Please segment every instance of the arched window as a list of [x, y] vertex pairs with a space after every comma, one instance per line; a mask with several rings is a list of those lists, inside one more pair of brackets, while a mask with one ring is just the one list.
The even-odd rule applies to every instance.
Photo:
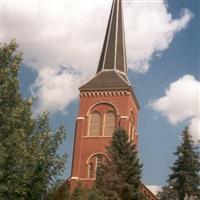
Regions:
[[103, 156], [100, 154], [95, 157], [97, 157], [96, 160], [96, 170], [102, 162], [103, 160]]
[[89, 178], [93, 178], [94, 174], [94, 166], [92, 162], [90, 162], [89, 165], [88, 172], [88, 176]]
[[88, 178], [95, 178], [97, 169], [99, 165], [107, 159], [107, 157], [103, 154], [99, 153], [101, 154], [97, 153], [99, 154], [95, 154], [91, 157], [89, 159], [87, 162], [88, 164]]
[[101, 122], [101, 118], [100, 113], [96, 112], [94, 112], [90, 114], [90, 125], [89, 132], [89, 136], [99, 136], [100, 134]]
[[104, 136], [112, 136], [115, 130], [116, 126], [116, 116], [114, 112], [110, 111], [106, 113], [105, 116], [104, 132]]

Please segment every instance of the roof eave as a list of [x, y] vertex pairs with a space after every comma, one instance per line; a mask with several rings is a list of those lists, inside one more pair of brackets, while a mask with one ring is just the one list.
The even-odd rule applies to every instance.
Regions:
[[93, 91], [109, 91], [113, 90], [111, 91], [118, 90], [126, 90], [130, 91], [133, 98], [135, 102], [137, 109], [140, 110], [140, 107], [139, 102], [134, 92], [132, 87], [130, 86], [128, 87], [124, 87], [108, 88], [85, 88], [79, 87], [79, 91], [81, 92], [88, 91], [88, 92]]

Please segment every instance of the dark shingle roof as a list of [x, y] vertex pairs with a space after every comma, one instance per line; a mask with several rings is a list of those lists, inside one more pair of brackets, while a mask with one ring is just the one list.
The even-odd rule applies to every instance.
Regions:
[[123, 79], [118, 73], [113, 70], [114, 71], [103, 71], [98, 74], [93, 78], [86, 83], [80, 87], [80, 90], [98, 90], [121, 89], [127, 89], [131, 87], [131, 86], [126, 78], [126, 76], [125, 75]]
[[122, 4], [121, 0], [114, 0], [112, 6], [105, 37], [101, 54], [98, 67], [97, 72], [98, 73], [104, 70], [117, 70], [123, 73], [127, 74], [127, 69], [126, 54], [125, 45], [124, 26], [123, 21]]

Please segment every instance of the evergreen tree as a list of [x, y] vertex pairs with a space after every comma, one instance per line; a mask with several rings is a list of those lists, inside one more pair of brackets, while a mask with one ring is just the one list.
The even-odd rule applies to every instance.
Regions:
[[197, 147], [194, 146], [194, 143], [190, 134], [189, 133], [188, 127], [187, 126], [183, 132], [183, 133], [182, 137], [183, 141], [181, 145], [177, 147], [177, 151], [174, 154], [178, 157], [176, 161], [174, 163], [171, 169], [172, 173], [169, 177], [168, 183], [168, 187], [164, 188], [163, 192], [160, 193], [161, 198], [160, 199], [164, 200], [163, 196], [165, 196], [162, 194], [170, 193], [168, 188], [170, 188], [171, 194], [177, 194], [177, 200], [194, 199], [200, 199], [200, 175], [199, 177], [200, 169], [200, 161], [199, 152], [197, 151]]
[[64, 182], [56, 184], [55, 186], [51, 188], [51, 192], [49, 192], [47, 200], [70, 200], [70, 193], [67, 182], [65, 180]]
[[100, 194], [98, 192], [95, 187], [96, 186], [93, 187], [87, 191], [87, 198], [85, 199], [90, 200], [104, 200], [103, 196]]
[[158, 192], [157, 197], [162, 200], [178, 200], [178, 195], [176, 191], [171, 187], [167, 186], [164, 186], [162, 189], [162, 191]]
[[16, 53], [17, 45], [13, 40], [9, 45], [3, 44], [0, 45], [0, 200], [46, 200], [49, 189], [54, 183], [57, 176], [60, 175], [64, 168], [65, 158], [67, 156], [60, 156], [57, 154], [57, 150], [64, 138], [65, 132], [63, 128], [60, 128], [54, 135], [51, 131], [48, 122], [48, 115], [45, 113], [40, 116], [37, 120], [33, 119], [31, 109], [32, 103], [32, 99], [23, 99], [20, 93], [18, 75], [19, 67], [22, 60], [22, 54], [17, 52]]
[[145, 199], [140, 191], [141, 178], [142, 166], [139, 162], [136, 149], [132, 141], [129, 141], [128, 136], [124, 129], [117, 129], [114, 134], [112, 139], [111, 144], [107, 149], [108, 159], [103, 162], [99, 166], [97, 172], [95, 186], [98, 193], [102, 195], [104, 200], [136, 200]]
[[72, 193], [70, 197], [70, 200], [84, 200], [86, 199], [85, 195], [86, 197], [86, 192], [87, 192], [86, 188], [83, 188], [81, 184], [82, 183], [78, 183], [77, 187], [75, 189]]

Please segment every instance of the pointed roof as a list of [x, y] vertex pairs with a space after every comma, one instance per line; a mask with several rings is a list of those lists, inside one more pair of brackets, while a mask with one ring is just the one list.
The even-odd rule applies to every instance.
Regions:
[[130, 85], [126, 77], [126, 76], [123, 75], [113, 70], [114, 71], [102, 71], [102, 72], [98, 74], [94, 77], [88, 82], [82, 86], [81, 86], [80, 90], [111, 90], [126, 89], [130, 89], [131, 86]]
[[126, 52], [125, 47], [124, 24], [123, 26], [123, 23], [122, 4], [121, 0], [114, 0], [112, 6], [110, 15], [107, 28], [104, 42], [98, 67], [97, 72], [98, 74], [100, 71], [109, 70], [118, 70], [123, 73], [127, 74]]
[[101, 54], [96, 74], [95, 76], [79, 88], [80, 91], [103, 90], [130, 90], [136, 102], [138, 108], [139, 108], [139, 104], [132, 88], [129, 82], [127, 75], [127, 65], [126, 56], [125, 41], [124, 28], [123, 19], [122, 4], [122, 0], [113, 0], [112, 6], [109, 19], [105, 37]]

